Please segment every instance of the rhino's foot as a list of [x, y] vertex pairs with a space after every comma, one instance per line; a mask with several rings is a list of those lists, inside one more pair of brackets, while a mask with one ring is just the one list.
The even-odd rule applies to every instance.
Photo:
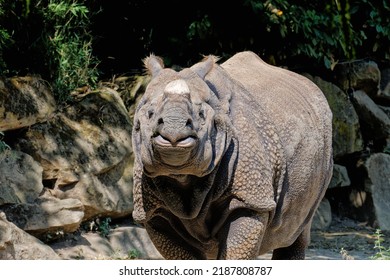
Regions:
[[294, 243], [288, 247], [280, 248], [273, 250], [272, 260], [304, 260], [305, 258], [305, 251], [309, 242], [310, 234], [306, 234], [306, 230], [302, 233], [301, 233]]

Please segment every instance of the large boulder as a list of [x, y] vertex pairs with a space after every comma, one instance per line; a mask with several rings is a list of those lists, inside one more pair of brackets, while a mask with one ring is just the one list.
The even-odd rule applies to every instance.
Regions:
[[[379, 108], [386, 114], [389, 119], [390, 117], [390, 107], [386, 106], [380, 106], [378, 105]], [[388, 153], [390, 152], [390, 138], [389, 136], [386, 140], [385, 146], [383, 150], [384, 151]]]
[[381, 71], [380, 91], [380, 97], [381, 97], [387, 100], [390, 100], [390, 68], [386, 68]]
[[71, 233], [78, 230], [84, 216], [84, 208], [81, 202], [77, 199], [70, 198], [61, 200], [46, 194], [36, 200], [35, 203], [6, 205], [2, 209], [6, 214], [8, 220], [12, 222], [20, 228], [32, 235], [43, 240], [52, 240], [58, 237], [62, 237], [63, 233]]
[[83, 206], [79, 200], [74, 199], [62, 200], [52, 197], [42, 196], [44, 189], [42, 181], [42, 167], [29, 155], [16, 150], [5, 150], [0, 155], [0, 205], [3, 211], [7, 213], [8, 219], [22, 229], [32, 234], [37, 237], [40, 237], [58, 232], [73, 232], [78, 229], [84, 215]]
[[378, 106], [381, 110], [385, 112], [385, 113], [390, 119], [390, 107], [386, 106], [382, 106], [378, 105]]
[[366, 161], [365, 165], [367, 170], [369, 182], [370, 186], [366, 188], [372, 193], [373, 201], [377, 220], [379, 225], [382, 230], [390, 230], [390, 184], [389, 180], [390, 176], [390, 154], [379, 153], [378, 154], [374, 154]]
[[0, 153], [0, 206], [4, 204], [21, 203], [31, 203], [40, 195], [43, 189], [42, 178], [42, 167], [29, 155], [19, 151], [13, 150], [6, 150]]
[[87, 220], [98, 215], [109, 216], [114, 218], [118, 218], [129, 215], [133, 210], [133, 196], [132, 191], [133, 181], [133, 157], [129, 155], [121, 162], [102, 174], [96, 174], [88, 173], [81, 175], [79, 181], [70, 185], [58, 186], [54, 188], [53, 193], [56, 196], [63, 199], [70, 198], [78, 198], [84, 206], [84, 219]]
[[378, 66], [375, 62], [371, 61], [361, 60], [356, 61], [341, 63], [337, 64], [334, 71], [335, 79], [337, 84], [343, 91], [347, 92], [353, 90], [362, 90], [366, 92], [371, 98], [376, 98], [379, 94], [379, 86], [381, 78], [381, 73]]
[[359, 117], [363, 133], [363, 137], [367, 140], [385, 140], [390, 137], [390, 119], [386, 113], [363, 91], [358, 90], [353, 93], [353, 102], [356, 110]]
[[108, 210], [102, 204], [110, 205], [109, 212], [131, 212], [132, 207], [131, 192], [131, 167], [128, 163], [132, 153], [131, 144], [131, 122], [126, 109], [117, 92], [108, 88], [103, 88], [85, 96], [78, 102], [67, 107], [63, 111], [58, 113], [48, 122], [32, 126], [23, 138], [18, 141], [17, 148], [33, 156], [43, 166], [43, 178], [45, 186], [54, 189], [53, 193], [62, 199], [69, 198], [76, 198], [83, 202], [89, 202], [83, 206], [87, 209], [97, 209], [86, 213], [83, 219], [87, 219], [94, 215], [103, 214]]
[[50, 245], [61, 258], [66, 260], [71, 259], [96, 260], [97, 259], [127, 259], [133, 257], [139, 258], [143, 260], [154, 259], [162, 260], [163, 259], [161, 255], [154, 246], [145, 229], [143, 228], [132, 225], [124, 224], [112, 229], [108, 235], [104, 236], [91, 232], [82, 232], [80, 236], [76, 236], [73, 240], [65, 240], [53, 243]]
[[351, 184], [351, 182], [348, 173], [347, 168], [344, 166], [336, 164], [334, 164], [333, 169], [333, 173], [332, 178], [329, 184], [328, 188], [343, 187], [350, 186]]
[[12, 78], [0, 78], [0, 131], [12, 130], [33, 125], [33, 124], [44, 121], [54, 112], [56, 106], [54, 98], [48, 85], [45, 81], [37, 77], [14, 77]]
[[20, 229], [12, 223], [8, 221], [4, 213], [0, 211], [0, 260], [22, 260], [45, 259], [52, 260], [59, 259], [59, 256], [55, 253], [53, 249], [46, 245], [36, 238], [30, 235], [24, 231]]
[[333, 149], [334, 157], [337, 158], [344, 155], [363, 150], [363, 141], [360, 129], [360, 125], [358, 116], [351, 102], [345, 92], [335, 85], [329, 82], [325, 81], [318, 77], [313, 77], [307, 74], [305, 76], [312, 80], [323, 92], [328, 102], [333, 114]]

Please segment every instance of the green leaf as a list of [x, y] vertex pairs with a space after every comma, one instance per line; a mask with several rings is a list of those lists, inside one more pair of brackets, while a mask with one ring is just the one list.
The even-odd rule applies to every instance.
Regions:
[[380, 25], [376, 25], [376, 31], [379, 33], [384, 33], [384, 30], [382, 26]]
[[359, 9], [359, 5], [354, 5], [350, 8], [349, 12], [351, 15], [355, 14]]
[[326, 68], [329, 69], [331, 68], [331, 64], [332, 64], [330, 59], [328, 57], [324, 56], [324, 63]]

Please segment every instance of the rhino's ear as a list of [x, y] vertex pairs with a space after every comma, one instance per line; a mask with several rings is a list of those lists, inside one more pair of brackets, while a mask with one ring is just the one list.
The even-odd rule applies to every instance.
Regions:
[[156, 56], [153, 54], [149, 55], [151, 56], [146, 57], [143, 61], [145, 66], [148, 73], [153, 77], [157, 76], [162, 69], [164, 68], [164, 64], [162, 59], [160, 57]]
[[191, 69], [196, 73], [203, 79], [205, 78], [205, 77], [211, 70], [214, 66], [214, 65], [218, 60], [218, 58], [214, 56], [210, 55], [211, 56], [206, 56], [202, 61], [192, 66]]

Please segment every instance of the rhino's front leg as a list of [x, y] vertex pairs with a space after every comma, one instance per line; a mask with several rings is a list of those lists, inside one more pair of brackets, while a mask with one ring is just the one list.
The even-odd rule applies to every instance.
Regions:
[[186, 248], [184, 242], [180, 242], [180, 238], [172, 238], [172, 236], [161, 232], [161, 231], [155, 229], [149, 225], [145, 225], [145, 227], [151, 240], [157, 249], [165, 259], [172, 260], [195, 260], [201, 257], [194, 255], [194, 251], [189, 248]]
[[239, 215], [236, 211], [236, 213], [225, 226], [222, 231], [222, 240], [220, 250], [219, 259], [254, 259], [258, 254], [263, 237], [268, 218], [268, 214], [264, 215], [257, 213], [252, 213], [252, 211], [248, 211], [243, 209], [243, 211], [247, 212], [246, 215]]

